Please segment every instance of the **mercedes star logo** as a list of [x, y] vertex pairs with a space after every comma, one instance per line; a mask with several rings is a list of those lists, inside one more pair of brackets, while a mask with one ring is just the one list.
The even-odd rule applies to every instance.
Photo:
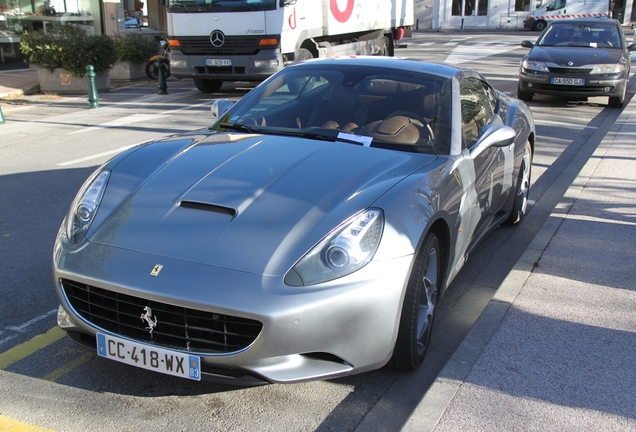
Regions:
[[568, 66], [573, 66], [574, 65], [573, 61], [569, 61], [568, 64]]
[[213, 46], [217, 48], [221, 47], [224, 43], [225, 41], [225, 36], [223, 32], [219, 30], [214, 30], [210, 35], [210, 41]]

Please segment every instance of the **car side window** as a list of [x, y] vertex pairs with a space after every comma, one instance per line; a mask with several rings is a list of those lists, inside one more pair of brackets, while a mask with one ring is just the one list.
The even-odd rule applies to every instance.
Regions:
[[461, 108], [462, 122], [462, 149], [471, 147], [481, 136], [483, 126], [491, 123], [495, 114], [497, 99], [496, 95], [492, 89], [484, 82], [478, 78], [470, 77], [462, 80], [460, 87]]

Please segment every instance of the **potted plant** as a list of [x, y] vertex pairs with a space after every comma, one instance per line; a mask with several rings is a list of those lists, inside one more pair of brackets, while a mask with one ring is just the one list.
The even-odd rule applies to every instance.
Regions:
[[26, 55], [30, 63], [38, 66], [38, 74], [41, 90], [59, 93], [88, 92], [87, 66], [92, 65], [97, 76], [95, 81], [97, 90], [108, 90], [110, 87], [109, 70], [117, 62], [117, 52], [113, 39], [106, 35], [90, 35], [79, 27], [71, 25], [64, 25], [48, 31], [25, 32], [21, 39], [20, 46], [22, 53]]
[[117, 51], [117, 55], [118, 61], [110, 72], [110, 76], [111, 80], [128, 80], [128, 81], [145, 77], [144, 64], [148, 62], [150, 58], [156, 54], [158, 50], [158, 43], [153, 36], [140, 33], [128, 33], [124, 35], [114, 35], [114, 40]]

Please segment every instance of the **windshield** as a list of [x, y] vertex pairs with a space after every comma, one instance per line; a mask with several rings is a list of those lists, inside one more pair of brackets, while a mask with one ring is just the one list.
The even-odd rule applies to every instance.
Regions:
[[276, 10], [276, 0], [169, 0], [168, 4], [168, 8], [175, 8], [176, 11], [185, 12], [181, 9], [191, 9], [191, 11], [236, 12], [239, 11], [253, 11]]
[[451, 84], [449, 79], [423, 73], [403, 72], [397, 69], [372, 68], [365, 65], [322, 65], [319, 60], [296, 67], [287, 67], [253, 90], [223, 116], [212, 128], [216, 130], [236, 130], [256, 133], [292, 135], [315, 139], [326, 139], [374, 147], [380, 147], [421, 153], [448, 154], [449, 148], [451, 101], [450, 92]]
[[543, 46], [587, 47], [594, 48], [613, 48], [622, 49], [622, 45], [617, 26], [607, 23], [553, 23], [546, 31], [536, 45]]

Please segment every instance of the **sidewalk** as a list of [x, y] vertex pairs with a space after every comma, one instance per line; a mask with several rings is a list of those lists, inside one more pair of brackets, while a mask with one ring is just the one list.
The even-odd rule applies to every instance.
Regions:
[[615, 124], [592, 154], [566, 192], [513, 270], [508, 276], [404, 426], [403, 431], [492, 431], [636, 430], [636, 324], [636, 255], [634, 251], [636, 233], [636, 97], [627, 105]]
[[30, 68], [28, 69], [19, 69], [3, 71], [0, 71], [0, 99], [6, 98], [17, 97], [24, 95], [36, 94], [40, 91], [37, 68]]

